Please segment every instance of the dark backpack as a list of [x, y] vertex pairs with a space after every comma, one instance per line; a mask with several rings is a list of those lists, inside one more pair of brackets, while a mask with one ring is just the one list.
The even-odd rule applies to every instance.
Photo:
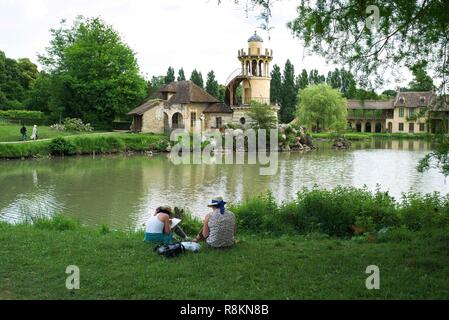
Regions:
[[185, 250], [184, 246], [180, 243], [174, 243], [172, 244], [162, 245], [156, 246], [155, 251], [160, 255], [166, 257], [175, 257], [185, 252]]

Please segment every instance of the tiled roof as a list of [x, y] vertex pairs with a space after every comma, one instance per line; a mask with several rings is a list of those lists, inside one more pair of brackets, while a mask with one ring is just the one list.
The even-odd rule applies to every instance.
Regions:
[[431, 105], [435, 97], [434, 92], [430, 91], [425, 92], [399, 92], [396, 97], [394, 104], [395, 107], [407, 107], [411, 108], [422, 107], [427, 107]]
[[158, 105], [163, 102], [162, 100], [158, 99], [153, 99], [149, 100], [140, 106], [128, 113], [127, 115], [142, 115], [147, 111], [153, 107]]
[[394, 100], [392, 99], [387, 101], [371, 100], [348, 100], [348, 109], [363, 109], [370, 110], [368, 109], [377, 110], [390, 109], [394, 109], [394, 105], [393, 104]]
[[173, 93], [173, 95], [167, 102], [167, 106], [178, 104], [188, 104], [193, 102], [202, 103], [217, 103], [220, 101], [214, 97], [201, 88], [190, 81], [181, 81], [177, 82], [174, 82], [161, 88], [152, 98], [163, 99], [164, 97], [164, 93]]
[[211, 105], [205, 109], [204, 113], [231, 113], [233, 112], [231, 108], [227, 105], [223, 103], [216, 103]]

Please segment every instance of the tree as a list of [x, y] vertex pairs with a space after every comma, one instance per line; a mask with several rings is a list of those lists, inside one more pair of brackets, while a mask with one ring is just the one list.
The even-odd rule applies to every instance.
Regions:
[[268, 130], [277, 127], [277, 118], [275, 114], [269, 105], [261, 103], [255, 101], [251, 101], [250, 110], [248, 111], [248, 115], [253, 121], [251, 125], [253, 129], [263, 129]]
[[281, 122], [285, 123], [289, 123], [293, 120], [297, 102], [297, 95], [298, 91], [296, 87], [295, 80], [294, 66], [291, 64], [290, 60], [287, 60], [284, 70], [282, 81], [281, 95], [280, 104], [280, 118]]
[[226, 91], [227, 90], [226, 86], [225, 86], [221, 84], [219, 84], [218, 91], [219, 93], [217, 98], [218, 98], [220, 102], [224, 102], [225, 101], [225, 97]]
[[319, 84], [317, 85], [310, 86], [300, 92], [300, 102], [297, 109], [297, 114], [301, 124], [314, 127], [315, 131], [328, 130], [341, 130], [345, 128], [347, 119], [347, 104], [346, 100], [339, 91], [325, 84]]
[[51, 30], [52, 37], [50, 45], [45, 54], [40, 56], [40, 61], [53, 80], [52, 99], [55, 105], [62, 108], [63, 117], [81, 118], [85, 122], [92, 123], [96, 128], [110, 129], [113, 121], [117, 117], [123, 116], [130, 110], [140, 103], [147, 94], [147, 84], [140, 74], [135, 54], [122, 40], [116, 31], [99, 18], [88, 18], [78, 17], [70, 28], [63, 20], [60, 28]]
[[[292, 21], [288, 25], [296, 37], [303, 40], [306, 47], [335, 63], [352, 66], [353, 70], [357, 70], [360, 78], [367, 78], [373, 75], [377, 75], [376, 80], [382, 82], [384, 72], [393, 68], [411, 65], [416, 61], [424, 60], [429, 61], [432, 69], [446, 81], [449, 71], [447, 43], [447, 36], [449, 21], [449, 2], [438, 0], [419, 0], [415, 1], [403, 0], [378, 0], [374, 2], [375, 6], [370, 6], [366, 0], [321, 0], [319, 1], [301, 1], [298, 8], [298, 16]], [[375, 14], [378, 9], [379, 19], [375, 19]], [[261, 0], [266, 4], [269, 0]]]
[[165, 83], [165, 77], [163, 76], [153, 76], [151, 80], [150, 81], [149, 80], [147, 85], [148, 97], [150, 97], [160, 89]]
[[32, 88], [39, 74], [37, 66], [34, 64], [27, 58], [15, 60], [7, 57], [3, 51], [0, 51], [0, 107], [8, 108], [23, 108], [26, 101], [29, 97]]
[[281, 102], [282, 92], [282, 76], [280, 68], [277, 64], [274, 64], [272, 72], [271, 70], [271, 75], [270, 96], [270, 102], [273, 104], [278, 104]]
[[185, 81], [186, 79], [185, 74], [183, 68], [181, 68], [178, 72], [178, 76], [177, 81]]
[[296, 81], [296, 85], [298, 89], [305, 89], [309, 84], [309, 82], [307, 70], [303, 69], [300, 75], [299, 74]]
[[174, 68], [170, 67], [169, 67], [167, 71], [167, 73], [165, 77], [165, 84], [169, 84], [175, 81], [175, 73]]
[[207, 92], [218, 99], [219, 97], [219, 85], [215, 78], [215, 76], [214, 71], [210, 71], [207, 75], [206, 90]]
[[416, 63], [410, 68], [414, 77], [413, 81], [409, 82], [409, 87], [411, 91], [430, 91], [434, 89], [434, 86], [432, 78], [427, 74], [426, 69], [427, 65], [427, 61], [420, 61]]
[[204, 83], [203, 78], [201, 72], [198, 72], [195, 68], [192, 72], [190, 80], [191, 81], [198, 86], [202, 88], [204, 88]]

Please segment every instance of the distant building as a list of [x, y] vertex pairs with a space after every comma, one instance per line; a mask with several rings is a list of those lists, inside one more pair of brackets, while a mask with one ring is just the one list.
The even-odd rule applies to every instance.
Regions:
[[[133, 119], [131, 130], [138, 132], [169, 133], [175, 129], [186, 129], [190, 131], [201, 131], [209, 129], [221, 129], [227, 124], [239, 124], [243, 126], [248, 126], [252, 120], [248, 115], [251, 101], [270, 104], [270, 64], [273, 58], [273, 50], [263, 48], [263, 39], [255, 33], [248, 41], [248, 50], [242, 49], [238, 51], [238, 58], [242, 67], [233, 72], [226, 83], [226, 93], [224, 104], [190, 81], [174, 82], [164, 86], [145, 103], [128, 113]], [[276, 117], [279, 110], [278, 106], [272, 106], [272, 110]], [[237, 94], [241, 91], [241, 97]]]
[[424, 133], [429, 132], [434, 133], [438, 131], [449, 132], [447, 124], [449, 117], [449, 110], [446, 103], [443, 107], [439, 106], [437, 96], [433, 91], [423, 92], [402, 92], [398, 91], [396, 97], [386, 101], [362, 100], [348, 100], [348, 125], [356, 132], [368, 132], [409, 133]]

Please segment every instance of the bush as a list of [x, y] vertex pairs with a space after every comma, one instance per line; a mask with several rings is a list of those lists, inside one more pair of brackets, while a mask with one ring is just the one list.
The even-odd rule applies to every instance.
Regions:
[[18, 110], [0, 110], [0, 118], [13, 119], [25, 119], [34, 120], [32, 119], [39, 120], [44, 119], [45, 117], [44, 113], [39, 111]]
[[70, 141], [61, 137], [57, 137], [57, 138], [52, 139], [49, 146], [49, 151], [51, 155], [57, 155], [61, 156], [66, 155], [73, 155], [76, 153], [74, 144]]
[[64, 126], [66, 131], [88, 132], [92, 132], [93, 128], [89, 123], [85, 124], [84, 124], [82, 120], [77, 118], [66, 118], [64, 121]]

